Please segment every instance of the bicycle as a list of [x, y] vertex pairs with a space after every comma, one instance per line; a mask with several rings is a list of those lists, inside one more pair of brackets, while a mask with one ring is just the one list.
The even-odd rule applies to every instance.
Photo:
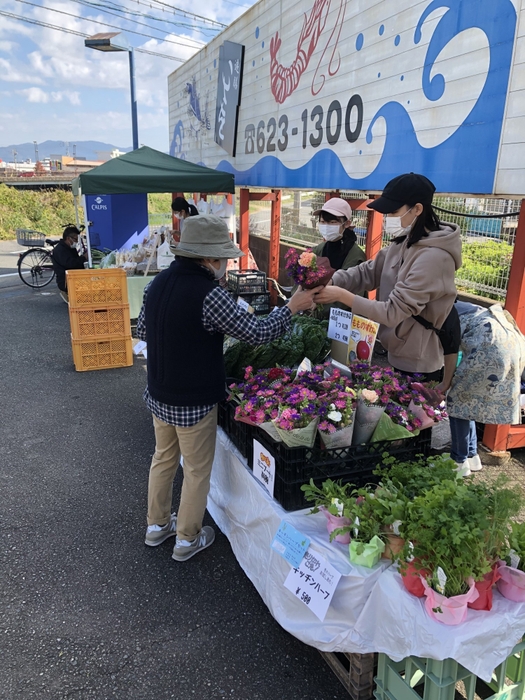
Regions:
[[46, 238], [44, 234], [35, 230], [17, 229], [16, 234], [18, 244], [29, 248], [30, 249], [20, 254], [17, 266], [19, 275], [22, 282], [32, 288], [37, 289], [47, 286], [55, 277], [55, 272], [51, 255], [52, 250], [58, 241]]
[[[20, 255], [17, 265], [20, 278], [27, 285], [36, 290], [44, 287], [54, 280], [55, 274], [51, 253], [54, 247], [59, 241], [46, 238], [44, 234], [35, 230], [17, 229], [16, 234], [18, 244], [30, 248]], [[92, 260], [96, 265], [103, 256], [111, 252], [109, 249], [104, 248], [100, 249], [91, 247]], [[81, 235], [82, 250], [87, 250], [85, 237]], [[83, 224], [79, 229], [80, 233], [84, 230]]]

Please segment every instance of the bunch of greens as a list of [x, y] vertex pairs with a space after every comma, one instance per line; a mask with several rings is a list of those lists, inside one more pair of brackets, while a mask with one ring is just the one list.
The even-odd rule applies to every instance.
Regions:
[[320, 320], [310, 316], [293, 316], [291, 329], [278, 339], [260, 346], [253, 346], [243, 341], [226, 338], [224, 356], [226, 376], [234, 378], [241, 378], [246, 367], [251, 366], [256, 373], [260, 369], [281, 366], [293, 367], [297, 365], [307, 356], [314, 364], [323, 361], [330, 350], [331, 342], [327, 336], [328, 322]]

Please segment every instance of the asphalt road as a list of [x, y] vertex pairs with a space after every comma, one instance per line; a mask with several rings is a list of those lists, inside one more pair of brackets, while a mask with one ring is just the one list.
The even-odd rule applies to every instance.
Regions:
[[[147, 475], [154, 442], [150, 416], [140, 400], [145, 382], [144, 362], [136, 360], [132, 368], [76, 373], [73, 366], [67, 308], [58, 295], [54, 283], [40, 293], [23, 286], [17, 276], [0, 276], [0, 404], [1, 408], [0, 509], [0, 696], [1, 700], [116, 698], [124, 700], [145, 700], [229, 698], [237, 700], [325, 700], [348, 696], [315, 649], [304, 645], [279, 627], [238, 565], [225, 536], [219, 533], [213, 546], [186, 563], [171, 560], [172, 539], [155, 549], [144, 546]], [[12, 275], [16, 261], [16, 243], [0, 243], [0, 275]], [[176, 482], [175, 503], [180, 487]]]

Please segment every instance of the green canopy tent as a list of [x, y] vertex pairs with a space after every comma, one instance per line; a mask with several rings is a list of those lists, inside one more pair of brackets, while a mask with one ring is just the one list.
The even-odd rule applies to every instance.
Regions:
[[72, 181], [73, 195], [84, 194], [119, 194], [185, 192], [222, 193], [234, 193], [234, 176], [229, 173], [212, 169], [179, 159], [153, 149], [145, 146], [121, 156], [110, 160], [80, 175]]

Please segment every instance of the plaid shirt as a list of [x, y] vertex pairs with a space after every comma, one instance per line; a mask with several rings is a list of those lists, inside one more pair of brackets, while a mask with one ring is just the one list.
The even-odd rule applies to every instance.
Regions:
[[[290, 326], [291, 312], [287, 306], [274, 309], [266, 319], [258, 319], [252, 314], [246, 312], [236, 303], [231, 295], [222, 288], [218, 286], [207, 295], [204, 300], [201, 320], [205, 329], [211, 333], [219, 332], [239, 339], [254, 345], [258, 345], [270, 342], [283, 334]], [[149, 410], [160, 420], [168, 424], [184, 427], [189, 427], [194, 425], [204, 418], [214, 405], [194, 406], [174, 406], [162, 403], [154, 399], [146, 388], [143, 397]], [[136, 331], [138, 339], [146, 341], [145, 307], [149, 284], [144, 291], [143, 304], [138, 318]]]

